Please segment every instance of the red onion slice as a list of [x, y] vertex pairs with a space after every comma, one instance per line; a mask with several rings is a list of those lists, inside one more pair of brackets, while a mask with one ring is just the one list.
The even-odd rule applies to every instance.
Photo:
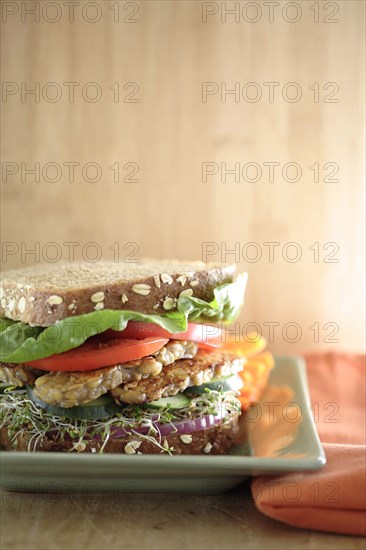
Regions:
[[[188, 434], [208, 429], [218, 425], [223, 421], [224, 414], [220, 414], [218, 415], [205, 415], [198, 418], [182, 420], [177, 422], [165, 423], [152, 422], [151, 426], [153, 427], [163, 436], [175, 434], [179, 435]], [[110, 439], [116, 439], [136, 434], [147, 435], [151, 429], [149, 425], [148, 427], [131, 428], [127, 429], [121, 427], [111, 428], [110, 435]], [[92, 440], [100, 441], [102, 438], [101, 434], [96, 434]]]

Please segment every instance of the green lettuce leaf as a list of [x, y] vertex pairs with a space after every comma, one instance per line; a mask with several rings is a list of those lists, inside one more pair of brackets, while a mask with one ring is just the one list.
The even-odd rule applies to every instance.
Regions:
[[138, 312], [125, 310], [101, 310], [90, 313], [64, 319], [49, 327], [33, 327], [24, 323], [0, 318], [0, 361], [7, 363], [24, 363], [67, 351], [83, 344], [87, 339], [108, 329], [119, 330], [126, 328], [128, 321], [137, 321], [154, 323], [172, 333], [184, 332], [187, 328], [188, 320], [193, 321], [230, 322], [236, 317], [242, 304], [247, 280], [247, 275], [243, 274], [238, 277], [234, 283], [223, 284], [214, 290], [214, 299], [210, 302], [187, 296], [180, 297], [177, 302], [177, 311], [164, 314], [143, 314]]

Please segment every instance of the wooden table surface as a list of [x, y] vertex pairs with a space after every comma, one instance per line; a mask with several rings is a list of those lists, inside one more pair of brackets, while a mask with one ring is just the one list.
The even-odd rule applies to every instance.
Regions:
[[154, 549], [228, 549], [232, 550], [244, 548], [257, 549], [342, 549], [365, 549], [365, 541], [361, 538], [335, 535], [294, 528], [275, 521], [257, 511], [251, 498], [248, 484], [244, 483], [239, 487], [219, 496], [137, 495], [92, 494], [87, 495], [20, 493], [1, 493], [1, 523], [0, 546], [2, 550], [42, 550], [67, 549], [71, 550]]

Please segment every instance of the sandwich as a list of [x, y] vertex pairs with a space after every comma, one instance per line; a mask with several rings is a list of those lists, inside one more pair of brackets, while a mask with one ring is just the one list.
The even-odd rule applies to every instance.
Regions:
[[247, 274], [236, 275], [234, 265], [212, 263], [145, 260], [135, 264], [106, 262], [41, 265], [3, 272], [0, 290], [0, 380], [1, 386], [0, 440], [2, 449], [10, 451], [35, 451], [138, 454], [226, 454], [234, 444], [243, 403], [240, 397], [249, 391], [244, 382], [247, 359], [240, 346], [227, 340], [224, 326], [236, 318], [243, 303]]

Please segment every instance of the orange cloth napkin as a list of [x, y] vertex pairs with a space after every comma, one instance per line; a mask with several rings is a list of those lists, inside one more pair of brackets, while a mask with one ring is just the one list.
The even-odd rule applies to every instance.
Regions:
[[270, 517], [294, 526], [332, 532], [359, 535], [366, 535], [366, 433], [365, 412], [366, 408], [365, 365], [365, 357], [361, 355], [329, 353], [325, 354], [309, 354], [305, 356], [311, 400], [317, 427], [327, 458], [327, 464], [320, 470], [309, 472], [296, 472], [278, 476], [254, 478], [252, 482], [252, 494], [258, 509]]

